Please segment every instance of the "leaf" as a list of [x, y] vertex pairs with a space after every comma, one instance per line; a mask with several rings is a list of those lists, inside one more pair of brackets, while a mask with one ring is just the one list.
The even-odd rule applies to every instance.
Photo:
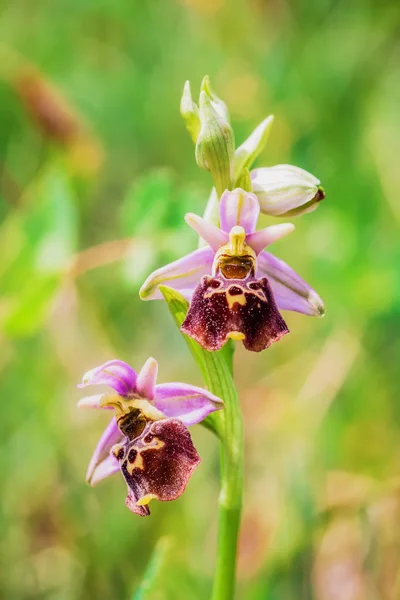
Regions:
[[132, 600], [150, 600], [149, 593], [151, 593], [158, 582], [157, 581], [164, 566], [165, 566], [168, 553], [171, 547], [171, 539], [164, 537], [159, 540], [152, 554], [143, 579], [139, 587], [134, 594]]
[[[233, 351], [233, 346], [227, 343], [221, 351], [210, 352], [204, 349], [195, 341], [184, 334], [182, 334], [200, 369], [205, 384], [210, 391], [225, 401], [233, 404], [237, 404], [237, 394], [230, 367], [232, 363]], [[186, 316], [188, 308], [188, 303], [180, 293], [170, 287], [160, 285], [159, 288], [178, 327], [180, 328]], [[204, 425], [211, 429], [221, 438], [224, 425], [224, 409], [208, 416], [203, 422]]]

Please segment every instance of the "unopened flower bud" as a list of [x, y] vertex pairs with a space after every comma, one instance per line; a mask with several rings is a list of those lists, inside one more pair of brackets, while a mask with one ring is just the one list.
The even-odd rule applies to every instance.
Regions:
[[268, 140], [270, 133], [274, 117], [271, 115], [261, 122], [242, 145], [237, 148], [235, 152], [235, 187], [242, 187], [244, 186], [238, 183], [244, 168], [250, 169], [252, 165], [264, 148]]
[[200, 92], [204, 91], [210, 100], [212, 104], [214, 109], [218, 112], [222, 119], [228, 122], [230, 122], [229, 112], [225, 103], [216, 95], [211, 86], [209, 75], [205, 75], [200, 88]]
[[276, 216], [294, 216], [310, 212], [318, 206], [319, 201], [326, 197], [318, 179], [303, 169], [289, 165], [277, 165], [272, 167], [255, 169], [251, 173], [253, 191], [256, 195], [260, 203], [261, 211], [266, 214]]
[[248, 168], [246, 166], [242, 171], [240, 176], [235, 180], [235, 188], [240, 188], [245, 191], [247, 192], [251, 192], [253, 191], [252, 184], [251, 175]]
[[214, 106], [209, 96], [208, 96], [204, 90], [200, 92], [200, 116], [201, 128], [196, 145], [196, 160], [198, 165], [202, 168], [211, 172], [218, 197], [227, 189], [232, 189], [234, 172], [234, 136], [233, 131], [229, 123], [218, 111]]
[[200, 123], [199, 110], [197, 105], [193, 102], [191, 94], [190, 86], [190, 82], [186, 81], [183, 92], [181, 100], [180, 108], [180, 112], [185, 122], [186, 127], [194, 143], [196, 143], [201, 127]]

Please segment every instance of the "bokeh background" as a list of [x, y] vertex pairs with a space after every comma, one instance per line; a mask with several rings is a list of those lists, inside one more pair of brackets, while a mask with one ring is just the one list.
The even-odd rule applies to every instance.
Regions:
[[193, 146], [178, 112], [184, 80], [190, 79], [195, 97], [204, 73], [208, 73], [218, 94], [228, 103], [238, 145], [270, 112], [276, 116], [271, 138], [257, 165], [288, 163], [303, 167], [320, 178], [328, 196], [316, 212], [295, 219], [296, 232], [274, 247], [324, 298], [328, 314], [323, 320], [286, 314], [292, 334], [264, 353], [253, 355], [238, 347], [235, 364], [246, 428], [246, 473], [237, 598], [248, 600], [394, 600], [400, 597], [400, 404], [399, 400], [400, 318], [399, 232], [400, 146], [400, 14], [398, 1], [360, 0], [255, 1], [182, 0], [178, 2], [111, 0], [17, 0], [0, 5], [0, 367], [1, 389], [0, 450], [0, 598], [7, 600], [132, 600], [156, 547], [157, 589], [139, 591], [136, 598], [160, 600], [205, 600], [209, 598], [215, 554], [218, 483], [218, 449], [212, 434], [198, 426], [192, 432], [203, 461], [182, 498], [172, 504], [153, 503], [151, 519], [136, 518], [124, 507], [125, 485], [119, 475], [92, 490], [84, 482], [88, 460], [107, 419], [103, 414], [76, 410], [82, 372], [116, 356], [138, 368], [150, 354], [160, 360], [160, 381], [181, 380], [201, 385], [198, 371], [163, 302], [141, 303], [136, 292], [150, 271], [194, 248], [197, 240], [182, 219], [187, 210], [202, 214], [210, 188], [210, 175], [196, 167]]

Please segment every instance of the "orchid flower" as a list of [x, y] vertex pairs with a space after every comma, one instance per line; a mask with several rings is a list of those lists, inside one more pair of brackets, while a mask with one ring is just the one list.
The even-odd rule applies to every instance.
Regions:
[[120, 470], [128, 486], [126, 505], [133, 512], [142, 516], [151, 514], [148, 505], [151, 499], [169, 501], [178, 498], [184, 491], [191, 475], [201, 460], [193, 444], [187, 427], [198, 423], [211, 413], [223, 407], [223, 401], [206, 390], [191, 385], [180, 383], [156, 384], [158, 364], [155, 359], [149, 358], [138, 374], [125, 361], [111, 360], [85, 374], [79, 387], [102, 384], [112, 388], [114, 392], [85, 397], [79, 401], [78, 406], [91, 408], [114, 409], [115, 413], [105, 430], [91, 459], [87, 473], [87, 480], [92, 486]]
[[312, 316], [323, 316], [325, 307], [318, 294], [285, 263], [263, 249], [294, 230], [294, 225], [287, 223], [274, 225], [256, 232], [256, 225], [260, 209], [256, 195], [237, 188], [222, 195], [219, 207], [220, 219], [220, 229], [195, 214], [186, 214], [186, 221], [209, 245], [153, 272], [147, 279], [139, 292], [142, 299], [161, 299], [162, 295], [158, 288], [161, 283], [180, 291], [190, 302], [189, 310], [181, 330], [196, 340], [206, 349], [211, 351], [220, 349], [229, 338], [241, 340], [248, 350], [262, 351], [289, 331], [278, 309], [295, 311]]

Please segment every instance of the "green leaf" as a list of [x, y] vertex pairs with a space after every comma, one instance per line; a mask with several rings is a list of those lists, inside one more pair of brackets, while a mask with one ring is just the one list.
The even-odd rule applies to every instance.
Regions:
[[157, 584], [161, 584], [158, 580], [161, 572], [166, 563], [168, 553], [171, 547], [171, 542], [170, 538], [166, 538], [164, 537], [159, 540], [154, 550], [150, 560], [143, 579], [139, 587], [134, 594], [132, 600], [150, 600], [149, 594], [153, 591]]
[[[210, 391], [227, 402], [236, 403], [237, 399], [237, 395], [236, 388], [233, 381], [231, 368], [233, 355], [233, 344], [227, 343], [222, 350], [214, 352], [210, 352], [201, 347], [197, 342], [184, 334], [182, 334], [201, 372], [205, 384]], [[159, 288], [178, 327], [180, 328], [186, 316], [188, 308], [188, 303], [180, 293], [169, 287], [160, 285]], [[202, 423], [221, 437], [224, 424], [224, 410], [209, 415]]]

